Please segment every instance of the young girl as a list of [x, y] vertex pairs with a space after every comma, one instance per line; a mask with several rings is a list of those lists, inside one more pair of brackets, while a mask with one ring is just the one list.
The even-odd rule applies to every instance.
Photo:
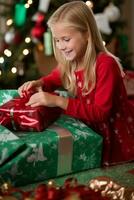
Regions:
[[[47, 22], [52, 32], [53, 38], [53, 43], [55, 56], [59, 64], [57, 68], [49, 75], [38, 80], [30, 81], [23, 84], [18, 90], [20, 95], [23, 95], [23, 91], [33, 88], [37, 88], [37, 93], [33, 94], [27, 104], [33, 106], [31, 107], [42, 105], [52, 107], [57, 106], [63, 109], [63, 113], [83, 121], [98, 133], [102, 135], [104, 139], [103, 158], [103, 165], [107, 165], [125, 162], [134, 160], [134, 107], [128, 102], [126, 93], [123, 82], [123, 71], [117, 58], [108, 52], [103, 43], [101, 36], [99, 32], [92, 12], [84, 2], [80, 1], [74, 1], [63, 5], [57, 9]], [[62, 85], [73, 97], [64, 98], [50, 93]]]

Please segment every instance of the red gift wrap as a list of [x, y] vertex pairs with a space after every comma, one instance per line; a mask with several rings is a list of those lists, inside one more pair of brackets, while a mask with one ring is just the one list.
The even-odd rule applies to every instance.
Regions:
[[61, 109], [57, 107], [49, 107], [41, 106], [35, 107], [27, 106], [25, 105], [28, 100], [30, 96], [26, 96], [25, 94], [25, 96], [21, 98], [19, 97], [13, 99], [4, 104], [5, 105], [0, 106], [0, 124], [10, 129], [10, 130], [19, 131], [42, 131], [45, 129], [59, 117], [61, 113]]

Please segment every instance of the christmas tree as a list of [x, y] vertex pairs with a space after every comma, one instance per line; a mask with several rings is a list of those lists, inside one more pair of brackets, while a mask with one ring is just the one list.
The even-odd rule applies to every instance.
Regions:
[[[72, 0], [33, 0], [0, 0], [0, 12], [2, 28], [0, 32], [0, 88], [3, 89], [17, 88], [24, 82], [30, 80], [37, 79], [41, 75], [37, 66], [35, 58], [34, 49], [38, 48], [39, 50], [44, 52], [44, 56], [52, 56], [53, 52], [52, 49], [51, 38], [51, 34], [48, 29], [46, 23], [51, 14], [61, 5]], [[120, 6], [123, 2], [123, 0], [95, 0], [93, 1], [84, 1], [87, 5], [91, 7], [95, 15], [96, 21], [101, 32], [104, 40], [105, 44], [109, 50], [121, 59], [124, 68], [131, 68], [130, 61], [130, 53], [128, 47], [128, 36], [123, 34], [123, 28], [125, 24], [121, 19], [121, 15]]]

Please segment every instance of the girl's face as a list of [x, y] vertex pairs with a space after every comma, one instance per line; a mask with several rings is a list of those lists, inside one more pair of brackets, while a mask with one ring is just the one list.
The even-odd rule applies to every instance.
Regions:
[[83, 33], [83, 34], [75, 29], [70, 27], [70, 28], [65, 26], [61, 23], [56, 23], [52, 28], [52, 32], [54, 39], [56, 43], [56, 46], [60, 51], [66, 59], [66, 60], [73, 61], [77, 61], [77, 63], [81, 62], [85, 53], [87, 46], [88, 37], [87, 33]]

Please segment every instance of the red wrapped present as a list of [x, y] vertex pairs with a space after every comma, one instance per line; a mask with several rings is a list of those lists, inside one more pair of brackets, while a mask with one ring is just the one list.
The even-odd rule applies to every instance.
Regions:
[[57, 107], [51, 107], [41, 106], [35, 107], [27, 106], [25, 105], [28, 100], [30, 96], [31, 95], [26, 95], [23, 97], [17, 97], [0, 106], [0, 124], [12, 130], [19, 131], [42, 131], [45, 129], [53, 122], [58, 118], [61, 112], [61, 109]]

